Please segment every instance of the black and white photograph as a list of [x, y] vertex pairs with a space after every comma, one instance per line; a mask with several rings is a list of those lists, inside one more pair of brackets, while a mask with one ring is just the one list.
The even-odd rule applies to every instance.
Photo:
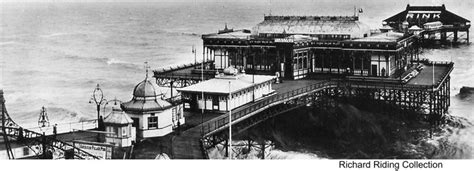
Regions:
[[180, 160], [184, 164], [197, 160], [215, 160], [211, 163], [273, 160], [317, 162], [331, 169], [451, 170], [468, 165], [474, 157], [474, 52], [470, 31], [474, 2], [470, 0], [179, 0], [0, 0], [0, 100], [1, 114], [0, 165], [9, 165], [9, 160], [24, 160], [24, 164], [35, 160], [146, 160]]

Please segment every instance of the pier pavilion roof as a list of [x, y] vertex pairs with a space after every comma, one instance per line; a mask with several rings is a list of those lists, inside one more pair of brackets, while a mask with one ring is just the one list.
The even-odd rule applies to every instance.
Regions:
[[444, 25], [448, 25], [470, 26], [470, 21], [447, 10], [444, 4], [441, 6], [411, 6], [408, 4], [405, 10], [395, 15], [384, 20], [383, 22], [390, 25], [399, 24], [405, 21], [409, 21], [410, 25], [415, 24], [419, 25], [421, 27], [423, 23], [439, 21], [443, 23]]
[[[230, 92], [236, 92], [248, 88], [253, 87], [251, 86], [256, 85], [276, 79], [275, 76], [257, 75], [251, 76], [253, 75], [241, 74], [236, 75], [225, 75], [217, 76], [216, 78], [201, 82], [184, 88], [178, 89], [178, 91], [185, 92], [200, 92], [220, 94], [228, 94], [230, 90]], [[230, 87], [228, 86], [230, 81]]]
[[237, 39], [246, 40], [250, 38], [251, 34], [250, 30], [246, 30], [244, 29], [242, 30], [233, 30], [225, 32], [221, 32], [217, 33], [207, 34], [202, 36], [203, 38], [216, 39]]
[[358, 38], [363, 37], [370, 34], [370, 30], [369, 26], [360, 22], [356, 16], [265, 16], [264, 21], [256, 25], [253, 29], [253, 34], [278, 34], [282, 33], [289, 34], [299, 34], [303, 35], [322, 34], [345, 35], [351, 35], [351, 38]]

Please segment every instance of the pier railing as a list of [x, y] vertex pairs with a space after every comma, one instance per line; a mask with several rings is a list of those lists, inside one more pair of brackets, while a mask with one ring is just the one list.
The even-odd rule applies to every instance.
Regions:
[[[97, 128], [97, 119], [92, 119], [90, 120], [84, 120], [75, 122], [71, 122], [61, 123], [56, 124], [56, 133], [58, 134], [72, 132], [83, 130], [88, 130]], [[45, 132], [46, 135], [53, 135], [54, 133], [54, 126], [50, 125], [51, 126], [43, 127], [35, 127], [25, 128], [27, 129], [36, 132]]]
[[[438, 91], [432, 87], [434, 86], [424, 85], [418, 85], [396, 84], [384, 83], [382, 84], [378, 82], [361, 82], [342, 80], [333, 80], [320, 82], [315, 84], [304, 87], [279, 94], [273, 95], [256, 102], [241, 107], [232, 112], [232, 120], [233, 124], [238, 122], [264, 110], [270, 107], [293, 99], [314, 92], [330, 88], [343, 87], [357, 88], [368, 89], [385, 89], [404, 90], [427, 91]], [[229, 115], [228, 113], [221, 116], [203, 123], [202, 126], [203, 135], [208, 136], [214, 133], [227, 128], [229, 125]]]

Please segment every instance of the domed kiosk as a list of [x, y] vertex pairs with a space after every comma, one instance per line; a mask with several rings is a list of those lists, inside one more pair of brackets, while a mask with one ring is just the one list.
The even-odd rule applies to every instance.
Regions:
[[136, 128], [137, 138], [144, 138], [164, 136], [169, 133], [180, 124], [184, 124], [185, 120], [182, 114], [182, 109], [180, 105], [173, 105], [167, 101], [163, 100], [163, 93], [159, 89], [157, 84], [148, 78], [148, 70], [147, 73], [146, 78], [141, 82], [135, 86], [133, 93], [133, 98], [129, 101], [121, 104], [122, 110], [130, 116], [133, 121], [133, 126]]

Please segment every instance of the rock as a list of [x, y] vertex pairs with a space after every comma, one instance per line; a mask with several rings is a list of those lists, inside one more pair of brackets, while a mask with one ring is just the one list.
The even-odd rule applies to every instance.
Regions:
[[460, 89], [459, 93], [459, 97], [462, 99], [469, 98], [467, 97], [472, 97], [472, 96], [474, 93], [474, 87], [470, 87], [464, 86]]

